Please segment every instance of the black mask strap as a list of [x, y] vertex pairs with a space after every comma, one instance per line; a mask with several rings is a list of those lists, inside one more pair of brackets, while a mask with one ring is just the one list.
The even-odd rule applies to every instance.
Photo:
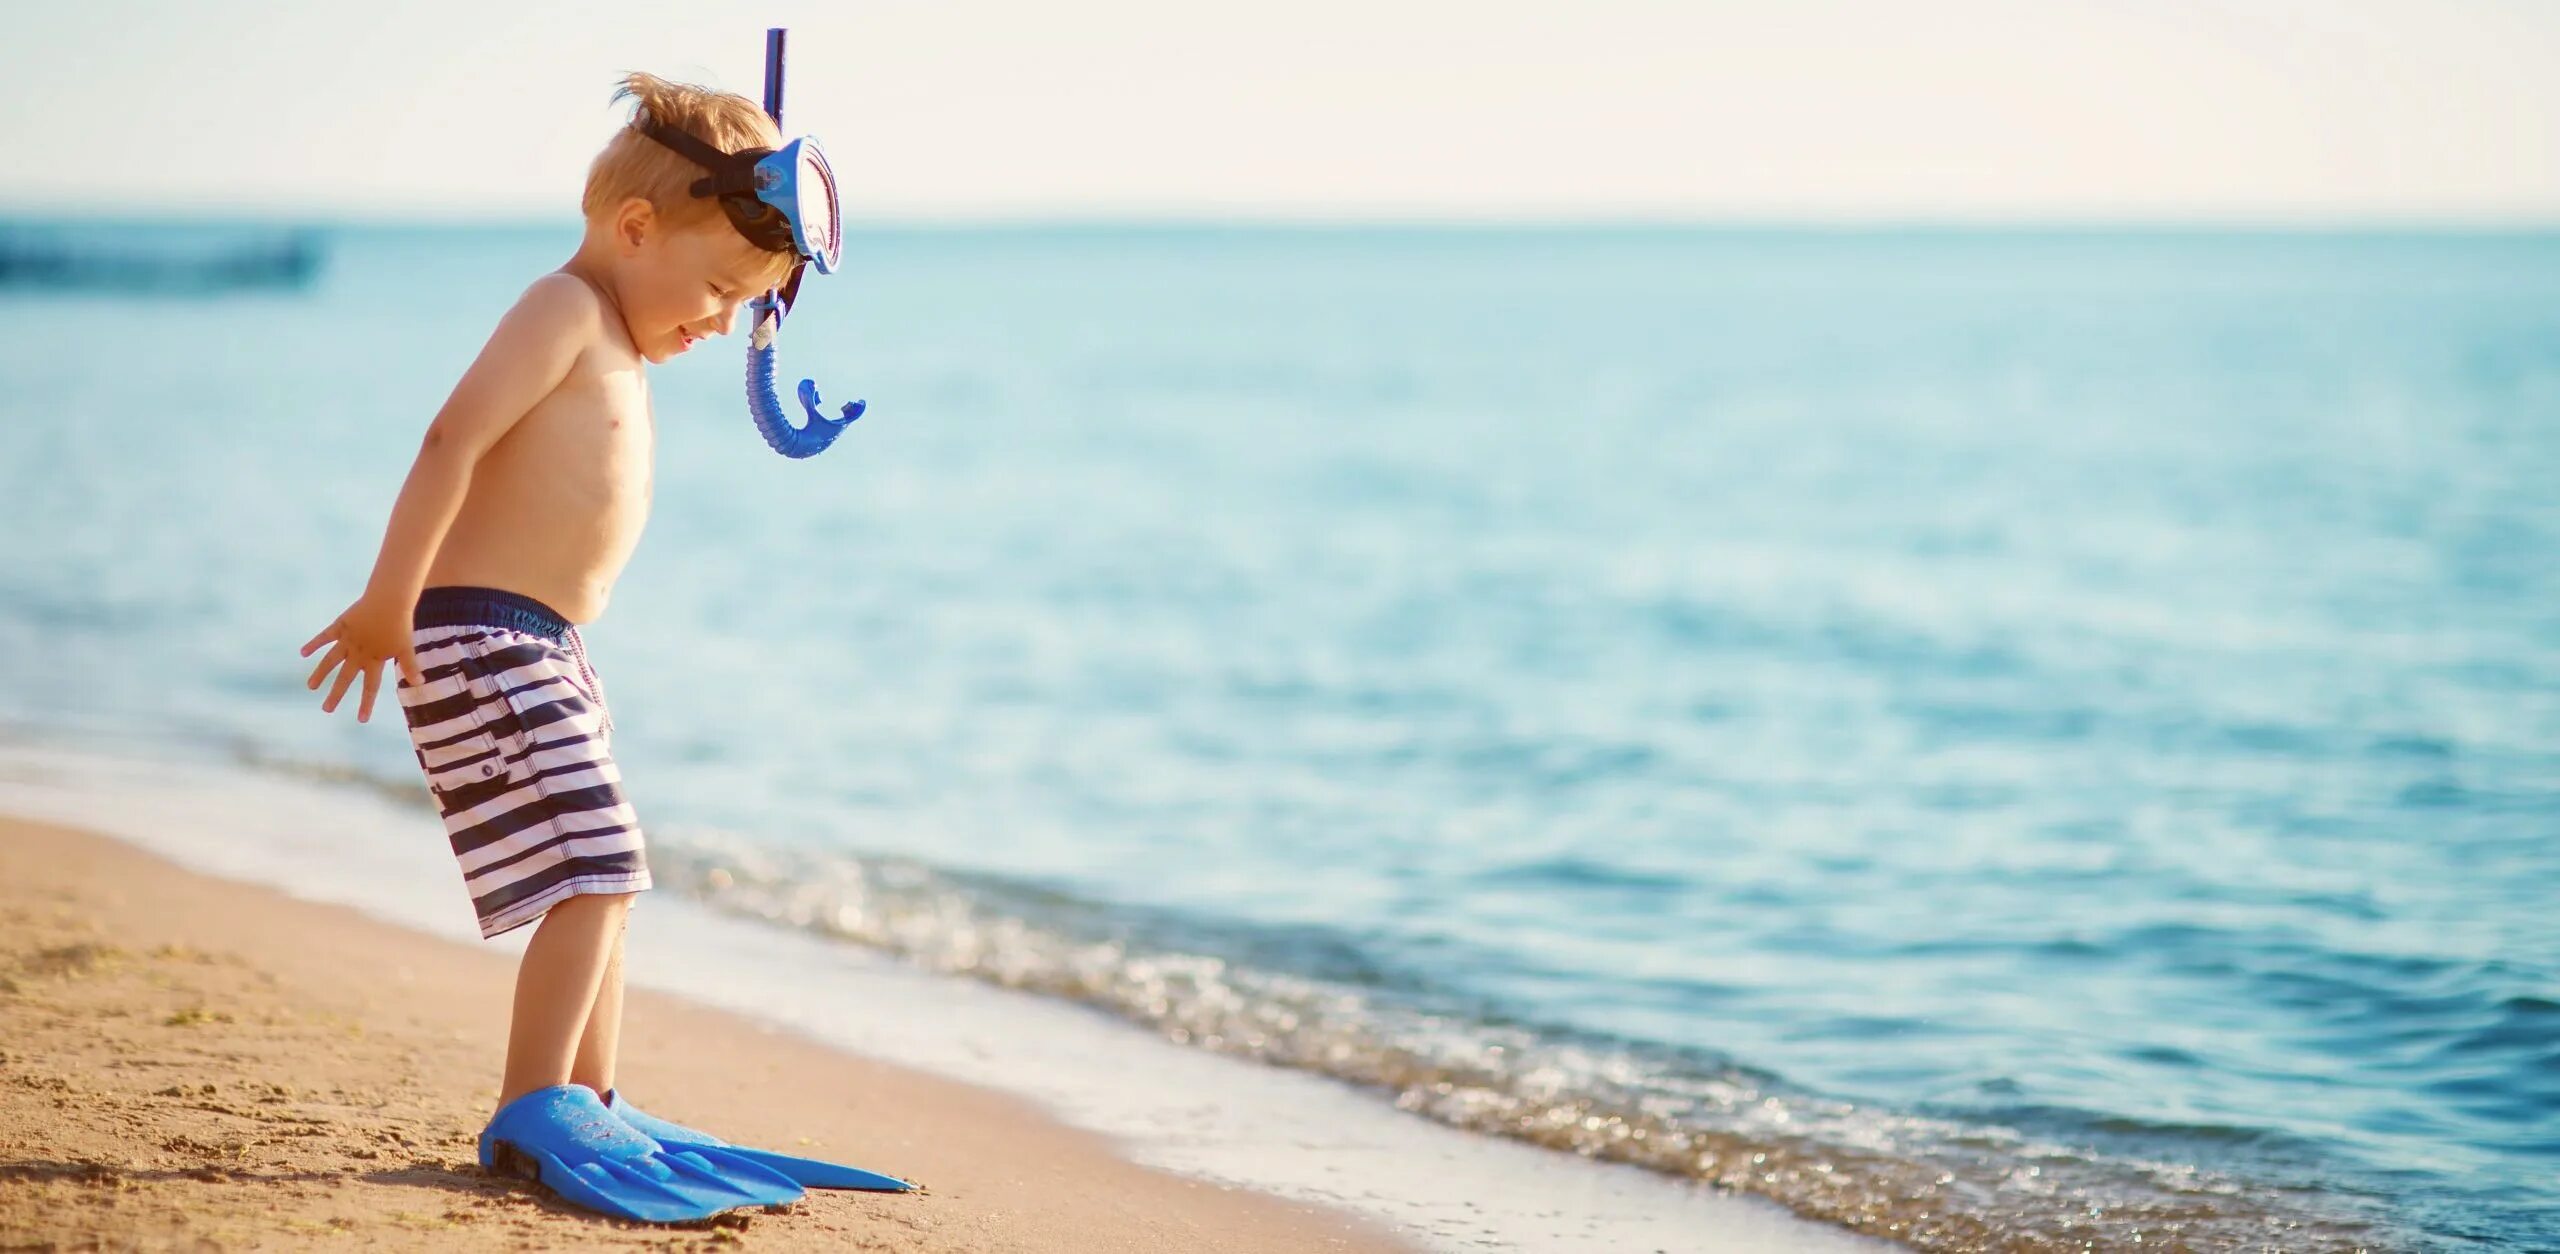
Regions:
[[725, 153], [685, 131], [645, 119], [638, 124], [641, 132], [710, 172], [709, 176], [693, 182], [689, 191], [696, 198], [716, 197], [731, 223], [750, 242], [769, 251], [793, 251], [790, 223], [779, 212], [756, 196], [756, 167], [759, 160], [775, 151], [768, 148], [751, 148], [735, 154]]
[[711, 177], [695, 181], [689, 191], [698, 198], [744, 194], [752, 196], [756, 190], [754, 174], [757, 161], [775, 150], [764, 148], [751, 148], [736, 154], [726, 153], [684, 131], [652, 121], [642, 122], [640, 129], [652, 139], [672, 149], [711, 173]]

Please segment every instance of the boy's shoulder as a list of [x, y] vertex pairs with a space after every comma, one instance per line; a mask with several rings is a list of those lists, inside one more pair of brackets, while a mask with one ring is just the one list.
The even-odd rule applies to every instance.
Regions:
[[509, 357], [535, 364], [536, 371], [555, 382], [572, 370], [628, 364], [635, 352], [620, 324], [618, 313], [600, 292], [583, 278], [568, 272], [556, 271], [542, 275], [529, 284], [499, 321], [489, 345]]
[[504, 321], [522, 331], [555, 337], [585, 340], [602, 335], [608, 310], [600, 294], [587, 281], [566, 272], [556, 271], [539, 276], [523, 291]]

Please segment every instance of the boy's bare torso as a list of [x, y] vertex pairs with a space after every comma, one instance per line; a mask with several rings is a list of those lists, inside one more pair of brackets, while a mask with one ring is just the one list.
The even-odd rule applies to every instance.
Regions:
[[427, 584], [494, 587], [538, 599], [574, 623], [599, 616], [646, 523], [653, 489], [654, 426], [644, 363], [623, 328], [618, 311], [603, 303], [602, 336], [580, 350], [566, 377], [480, 457], [464, 501], [429, 568]]

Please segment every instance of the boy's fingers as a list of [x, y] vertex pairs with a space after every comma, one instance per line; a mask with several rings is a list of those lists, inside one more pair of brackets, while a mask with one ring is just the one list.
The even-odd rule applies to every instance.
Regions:
[[326, 674], [346, 658], [346, 650], [342, 643], [333, 646], [311, 674], [306, 685], [307, 689], [317, 690]]
[[401, 671], [410, 685], [418, 686], [423, 684], [422, 670], [416, 658], [414, 648], [403, 648], [398, 656]]
[[381, 685], [384, 664], [378, 662], [363, 668], [364, 683], [357, 715], [359, 723], [368, 721]]
[[323, 643], [335, 638], [343, 623], [343, 618], [333, 622], [316, 635], [300, 649], [300, 655], [307, 657]]
[[358, 672], [358, 667], [350, 665], [341, 669], [322, 707], [325, 713], [333, 713], [344, 696]]

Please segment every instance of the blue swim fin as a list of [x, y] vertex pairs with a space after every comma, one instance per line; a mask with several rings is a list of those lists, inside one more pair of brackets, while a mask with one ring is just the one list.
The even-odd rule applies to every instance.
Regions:
[[896, 1192], [910, 1191], [914, 1185], [896, 1178], [850, 1166], [732, 1145], [714, 1136], [649, 1115], [609, 1090], [603, 1099], [609, 1111], [634, 1128], [674, 1150], [733, 1154], [782, 1174], [801, 1186], [812, 1188]]
[[648, 1222], [696, 1221], [735, 1208], [788, 1204], [804, 1196], [801, 1187], [773, 1171], [713, 1147], [666, 1146], [630, 1127], [585, 1086], [568, 1085], [538, 1090], [519, 1097], [500, 1110], [478, 1140], [483, 1168], [534, 1179], [571, 1203], [609, 1215]]

